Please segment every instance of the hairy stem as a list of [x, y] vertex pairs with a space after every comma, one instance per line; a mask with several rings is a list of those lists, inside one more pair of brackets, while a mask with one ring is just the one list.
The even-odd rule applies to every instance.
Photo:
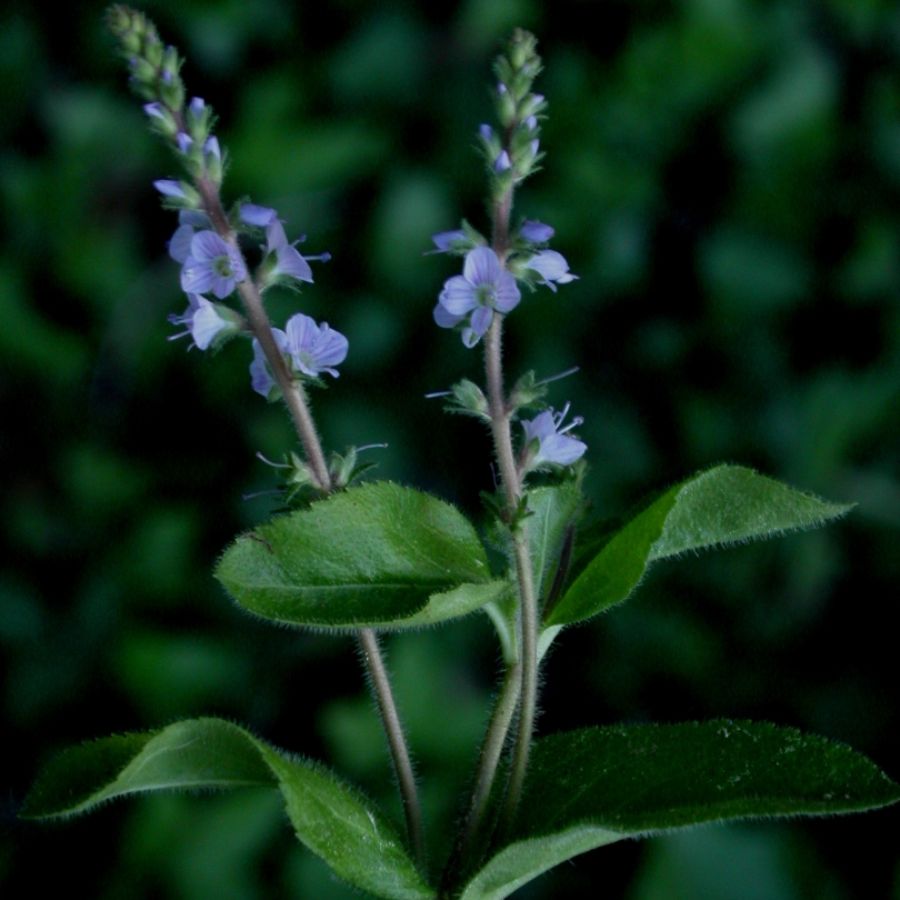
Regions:
[[470, 862], [470, 856], [477, 839], [481, 835], [494, 781], [509, 729], [518, 701], [521, 684], [520, 668], [517, 663], [506, 669], [503, 681], [482, 746], [476, 779], [464, 824], [444, 873], [442, 888], [446, 890], [450, 888], [461, 871], [466, 871]]
[[[251, 331], [261, 347], [281, 392], [317, 487], [325, 495], [331, 493], [334, 487], [304, 388], [292, 375], [277, 344], [259, 290], [251, 278], [237, 285]], [[411, 761], [388, 675], [375, 632], [370, 629], [361, 629], [357, 635], [388, 743], [405, 813], [409, 841], [420, 864], [424, 861], [424, 842], [420, 807]], [[203, 199], [204, 207], [216, 232], [240, 253], [237, 238], [222, 207], [218, 192], [212, 184], [201, 180], [197, 186]]]
[[[510, 776], [501, 822], [502, 829], [509, 826], [517, 808], [528, 763], [537, 703], [537, 654], [538, 614], [530, 553], [526, 538], [519, 526], [514, 521], [511, 535], [520, 603], [518, 609], [520, 670], [521, 682], [519, 715]], [[506, 500], [507, 512], [511, 519], [517, 514], [522, 495], [522, 484], [513, 449], [511, 431], [511, 411], [504, 393], [502, 359], [502, 331], [503, 317], [497, 313], [485, 337], [485, 364], [489, 410], [496, 457]], [[498, 256], [504, 263], [509, 249], [509, 224], [514, 190], [510, 187], [497, 201], [494, 212], [493, 247]]]
[[420, 865], [424, 865], [425, 851], [421, 813], [414, 774], [402, 726], [394, 699], [389, 678], [381, 653], [376, 633], [371, 629], [360, 629], [358, 639], [365, 658], [373, 692], [376, 698], [388, 741], [403, 805], [408, 835], [417, 861]]

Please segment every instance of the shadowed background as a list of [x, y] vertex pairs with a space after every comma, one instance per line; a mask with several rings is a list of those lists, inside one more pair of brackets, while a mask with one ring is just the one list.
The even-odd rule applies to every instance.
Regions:
[[[545, 170], [519, 194], [517, 212], [549, 222], [579, 282], [526, 297], [507, 325], [508, 372], [582, 370], [552, 388], [552, 401], [584, 415], [594, 513], [619, 516], [652, 491], [719, 460], [746, 464], [831, 499], [860, 504], [846, 520], [823, 531], [658, 566], [629, 605], [563, 635], [544, 669], [542, 732], [609, 722], [739, 716], [791, 724], [848, 742], [900, 777], [900, 727], [893, 620], [898, 571], [900, 343], [900, 9], [887, 0], [552, 3], [505, 0], [423, 5], [391, 0], [308, 4], [181, 1], [143, 7], [186, 56], [185, 82], [219, 112], [218, 135], [233, 157], [225, 194], [276, 207], [309, 252], [332, 251], [310, 288], [272, 300], [274, 318], [299, 308], [348, 334], [351, 351], [340, 378], [313, 401], [327, 447], [388, 441], [377, 474], [444, 495], [478, 517], [478, 491], [490, 488], [489, 443], [475, 421], [446, 416], [424, 394], [480, 372], [480, 357], [430, 320], [437, 292], [458, 261], [424, 254], [432, 232], [456, 227], [462, 215], [486, 228], [475, 129], [490, 116], [490, 60], [514, 25], [535, 30], [546, 62]], [[179, 171], [146, 127], [101, 23], [103, 4], [82, 3], [45, 17], [37, 5], [7, 4], [0, 25], [0, 398], [3, 402], [0, 603], [5, 768], [0, 883], [9, 897], [38, 895], [63, 873], [74, 894], [102, 898], [356, 897], [293, 840], [273, 791], [127, 801], [61, 826], [19, 825], [14, 814], [41, 761], [68, 743], [208, 713], [240, 721], [276, 744], [330, 762], [400, 816], [377, 723], [350, 638], [278, 630], [240, 614], [209, 575], [214, 558], [236, 533], [269, 515], [277, 500], [241, 496], [272, 487], [275, 477], [253, 454], [277, 457], [292, 445], [287, 419], [249, 390], [249, 347], [236, 342], [214, 357], [168, 342], [167, 314], [183, 310], [177, 267], [164, 252], [175, 218], [160, 209], [152, 181]], [[896, 810], [859, 817], [710, 829], [599, 850], [520, 891], [523, 898], [605, 896], [642, 900], [780, 900], [900, 897]], [[386, 642], [420, 775], [435, 857], [475, 754], [499, 662], [487, 618], [479, 617]]]

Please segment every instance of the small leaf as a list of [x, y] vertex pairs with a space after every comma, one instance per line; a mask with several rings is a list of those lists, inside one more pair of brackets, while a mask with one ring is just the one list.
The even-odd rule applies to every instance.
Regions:
[[487, 588], [490, 573], [485, 552], [472, 525], [453, 506], [419, 491], [380, 481], [356, 487], [314, 504], [309, 508], [276, 518], [242, 536], [226, 550], [217, 567], [216, 576], [230, 594], [244, 609], [271, 620], [296, 625], [403, 628], [432, 623], [464, 614], [491, 600], [501, 588]]
[[540, 596], [544, 597], [552, 579], [568, 527], [576, 517], [582, 504], [581, 490], [575, 481], [568, 481], [559, 485], [538, 487], [527, 492], [528, 509], [532, 513], [523, 521], [534, 567], [535, 588]]
[[623, 527], [613, 533], [595, 556], [575, 579], [547, 619], [547, 625], [569, 624], [587, 619], [626, 599], [637, 586], [651, 562], [694, 550], [778, 535], [791, 530], [814, 527], [845, 514], [851, 506], [830, 503], [782, 484], [743, 467], [722, 465], [699, 474], [670, 489]]
[[461, 900], [501, 900], [522, 885], [569, 857], [624, 838], [647, 836], [660, 831], [711, 822], [760, 817], [835, 814], [867, 810], [900, 802], [900, 786], [888, 779], [870, 760], [842, 744], [767, 723], [721, 720], [711, 722], [593, 728], [550, 736], [536, 741], [513, 840], [479, 870], [463, 891]]
[[327, 863], [343, 879], [378, 896], [400, 900], [426, 900], [435, 896], [433, 890], [424, 883], [396, 833], [374, 805], [319, 764], [296, 757], [289, 757], [235, 725], [218, 719], [205, 718], [180, 722], [158, 731], [109, 737], [62, 751], [44, 770], [26, 800], [23, 817], [38, 819], [65, 817], [90, 810], [111, 799], [140, 792], [194, 788], [227, 788], [266, 784], [279, 788], [298, 839]]

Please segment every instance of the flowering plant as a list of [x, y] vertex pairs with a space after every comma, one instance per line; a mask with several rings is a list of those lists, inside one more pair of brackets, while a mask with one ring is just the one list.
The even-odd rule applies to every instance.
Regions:
[[[502, 349], [507, 316], [525, 314], [545, 286], [554, 292], [576, 279], [562, 253], [547, 246], [555, 229], [537, 220], [512, 218], [516, 189], [538, 169], [547, 100], [532, 88], [542, 68], [533, 36], [517, 30], [495, 64], [497, 125], [481, 125], [479, 137], [488, 183], [489, 228], [483, 233], [468, 223], [433, 236], [435, 251], [462, 259], [462, 272], [446, 279], [432, 312], [437, 326], [458, 331], [465, 348], [483, 353], [484, 387], [466, 378], [441, 393], [450, 411], [476, 417], [490, 432], [498, 489], [484, 498], [488, 523], [482, 534], [457, 508], [423, 491], [383, 481], [363, 481], [358, 448], [326, 454], [312, 415], [309, 393], [337, 375], [350, 347], [343, 333], [298, 311], [276, 328], [265, 303], [267, 291], [314, 284], [313, 262], [329, 257], [301, 255], [276, 210], [244, 200], [227, 207], [221, 193], [228, 156], [214, 133], [213, 111], [200, 97], [187, 98], [178, 54], [142, 14], [118, 5], [108, 15], [151, 128], [170, 145], [184, 175], [155, 182], [164, 204], [179, 215], [169, 246], [189, 306], [171, 321], [202, 351], [249, 339], [251, 388], [267, 399], [284, 403], [300, 447], [285, 454], [285, 503], [292, 508], [235, 539], [216, 565], [216, 577], [241, 608], [274, 623], [354, 633], [387, 737], [406, 824], [399, 830], [383, 811], [322, 764], [290, 755], [231, 722], [204, 717], [68, 749], [47, 767], [28, 798], [26, 814], [43, 819], [85, 811], [114, 796], [160, 789], [270, 785], [280, 790], [297, 837], [347, 882], [378, 897], [501, 898], [571, 856], [617, 841], [710, 821], [859, 811], [897, 802], [900, 789], [866, 759], [843, 745], [765, 723], [723, 720], [686, 724], [592, 727], [535, 738], [541, 662], [566, 629], [628, 600], [651, 563], [684, 553], [820, 525], [847, 513], [847, 508], [795, 490], [740, 466], [722, 465], [697, 474], [667, 490], [623, 525], [613, 528], [585, 521], [586, 443], [572, 433], [583, 420], [548, 406], [551, 379], [526, 372], [507, 390]], [[434, 625], [482, 610], [496, 630], [504, 672], [456, 834], [438, 844], [428, 841], [411, 756], [380, 645], [381, 633]]]

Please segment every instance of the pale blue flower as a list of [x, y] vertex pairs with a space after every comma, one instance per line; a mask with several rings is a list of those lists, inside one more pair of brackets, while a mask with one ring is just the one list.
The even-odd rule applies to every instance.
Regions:
[[175, 325], [185, 325], [187, 329], [169, 337], [169, 341], [190, 335], [195, 346], [204, 351], [211, 345], [225, 336], [236, 332], [240, 328], [234, 318], [222, 314], [227, 310], [197, 294], [188, 294], [188, 307], [182, 315], [169, 315], [168, 320]]
[[251, 203], [245, 203], [240, 206], [240, 217], [242, 221], [249, 225], [262, 228], [265, 228], [277, 219], [277, 213], [274, 209]]
[[568, 263], [560, 253], [552, 250], [544, 250], [529, 258], [525, 264], [525, 268], [533, 270], [541, 276], [539, 283], [548, 286], [554, 293], [557, 289], [555, 285], [569, 283], [579, 277], [569, 272]]
[[310, 317], [300, 313], [289, 318], [285, 329], [287, 337], [286, 349], [295, 370], [310, 377], [316, 377], [324, 371], [335, 377], [340, 376], [335, 367], [345, 360], [348, 350], [348, 340], [344, 335], [331, 328], [327, 323], [318, 324]]
[[168, 243], [168, 250], [171, 257], [176, 261], [183, 264], [190, 255], [191, 243], [196, 229], [210, 229], [210, 223], [206, 214], [198, 210], [179, 210], [179, 226], [173, 234]]
[[[308, 262], [287, 239], [283, 226], [280, 220], [276, 217], [266, 226], [267, 252], [276, 254], [276, 265], [272, 273], [273, 277], [284, 275], [304, 282], [313, 283], [313, 277], [312, 270]], [[326, 259], [331, 257], [325, 254]]]
[[155, 188], [164, 196], [179, 199], [187, 199], [187, 196], [181, 183], [177, 180], [165, 179], [161, 179], [153, 182]]
[[499, 174], [510, 169], [512, 165], [508, 152], [504, 149], [499, 154], [494, 161], [493, 168], [495, 172]]
[[149, 117], [156, 118], [166, 121], [167, 116], [163, 106], [160, 102], [156, 101], [143, 104], [143, 110]]
[[547, 464], [570, 465], [579, 459], [585, 452], [587, 448], [585, 443], [567, 434], [572, 429], [584, 423], [582, 417], [575, 417], [566, 427], [561, 427], [571, 406], [567, 404], [561, 412], [556, 413], [551, 409], [543, 412], [531, 420], [522, 422], [526, 443], [526, 470], [531, 470]]
[[[273, 377], [267, 360], [261, 346], [255, 337], [252, 342], [253, 354], [253, 360], [249, 368], [252, 389], [267, 399], [276, 383]], [[279, 349], [283, 354], [287, 352], [287, 336], [282, 329], [272, 328], [272, 334]]]
[[522, 225], [520, 231], [521, 237], [530, 242], [535, 243], [545, 243], [552, 239], [556, 231], [551, 226], [536, 220], [525, 220]]
[[195, 233], [191, 239], [189, 256], [184, 261], [181, 274], [181, 286], [183, 291], [188, 294], [212, 293], [221, 300], [233, 292], [237, 283], [244, 281], [248, 276], [240, 252], [210, 229]]
[[245, 224], [266, 230], [266, 254], [275, 254], [275, 264], [268, 274], [273, 282], [281, 275], [300, 281], [313, 283], [313, 276], [309, 260], [328, 261], [331, 257], [328, 252], [314, 256], [303, 256], [294, 245], [305, 240], [305, 236], [294, 242], [288, 241], [281, 221], [275, 209], [254, 204], [247, 203], [240, 206], [240, 218]]
[[502, 265], [495, 252], [487, 247], [477, 247], [466, 254], [463, 275], [450, 278], [445, 283], [433, 313], [435, 321], [440, 327], [450, 328], [468, 320], [468, 324], [462, 329], [462, 341], [468, 347], [475, 346], [490, 326], [495, 311], [508, 314], [520, 302], [521, 296], [514, 277]]
[[441, 232], [434, 234], [431, 238], [437, 250], [431, 252], [449, 252], [456, 248], [453, 246], [462, 242], [469, 243], [469, 240], [464, 230], [459, 229]]

